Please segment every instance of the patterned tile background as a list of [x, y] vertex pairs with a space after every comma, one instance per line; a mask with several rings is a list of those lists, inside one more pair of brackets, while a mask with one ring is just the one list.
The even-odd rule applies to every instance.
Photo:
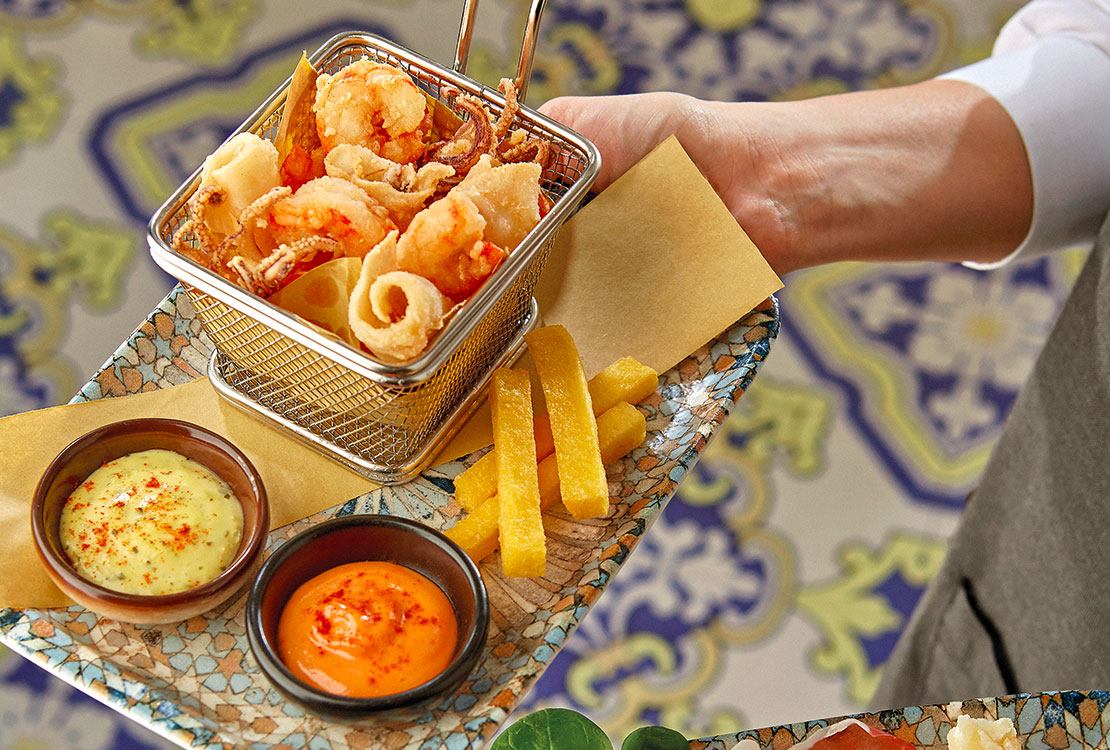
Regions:
[[[557, 704], [585, 711], [617, 738], [642, 723], [664, 723], [696, 736], [859, 711], [864, 707], [906, 618], [942, 559], [946, 539], [998, 433], [999, 426], [1056, 313], [1081, 260], [1073, 254], [986, 274], [953, 265], [835, 266], [792, 274], [782, 295], [783, 326], [773, 357], [624, 570], [540, 681], [521, 711]], [[320, 0], [311, 4], [257, 0], [0, 0], [0, 415], [65, 402], [169, 290], [171, 283], [149, 260], [144, 223], [167, 194], [291, 71], [298, 55], [341, 30], [360, 28], [387, 36], [449, 64], [461, 8], [459, 0]], [[678, 90], [709, 99], [795, 98], [916, 81], [983, 56], [1017, 0], [548, 0], [529, 98], [533, 104], [558, 94]], [[161, 748], [166, 743], [11, 653], [0, 651], [0, 747]], [[514, 69], [524, 0], [483, 0], [469, 73], [489, 82]]]

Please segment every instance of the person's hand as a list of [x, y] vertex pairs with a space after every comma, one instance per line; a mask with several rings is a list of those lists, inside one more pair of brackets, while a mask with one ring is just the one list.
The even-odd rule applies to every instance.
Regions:
[[700, 100], [682, 94], [662, 92], [621, 96], [555, 98], [540, 107], [540, 111], [585, 136], [597, 146], [602, 156], [601, 169], [592, 189], [600, 191], [671, 135], [676, 135], [689, 155], [748, 234], [779, 274], [792, 270], [791, 248], [797, 245], [799, 229], [792, 207], [798, 204], [789, 176], [801, 170], [780, 169], [770, 173], [761, 166], [774, 151], [773, 143], [758, 147], [764, 140], [759, 132], [749, 131], [736, 109], [744, 107]]
[[602, 153], [602, 168], [594, 189], [602, 189], [673, 133], [777, 273], [838, 260], [997, 260], [1016, 247], [1025, 235], [1032, 217], [1031, 177], [1022, 139], [1004, 107], [980, 89], [964, 82], [937, 80], [911, 86], [831, 96], [797, 102], [743, 103], [708, 102], [673, 93], [558, 98], [545, 103], [539, 110], [591, 139]]

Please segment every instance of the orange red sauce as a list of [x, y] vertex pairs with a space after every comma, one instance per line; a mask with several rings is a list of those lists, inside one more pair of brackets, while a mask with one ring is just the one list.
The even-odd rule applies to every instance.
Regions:
[[294, 675], [305, 682], [333, 694], [355, 697], [376, 697], [399, 693], [424, 683], [445, 669], [454, 655], [457, 638], [457, 622], [448, 598], [430, 579], [408, 568], [389, 562], [369, 561], [344, 564], [323, 572], [300, 586], [285, 606], [279, 619], [278, 642], [282, 660]]

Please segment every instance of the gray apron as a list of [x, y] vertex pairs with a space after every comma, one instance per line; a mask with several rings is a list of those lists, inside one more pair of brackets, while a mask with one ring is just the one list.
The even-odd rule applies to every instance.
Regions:
[[1110, 463], [1110, 221], [1109, 217], [1050, 336], [1012, 409], [980, 484], [969, 500], [940, 573], [923, 598], [886, 667], [872, 706], [879, 709], [1025, 692], [1065, 689], [1110, 689]]

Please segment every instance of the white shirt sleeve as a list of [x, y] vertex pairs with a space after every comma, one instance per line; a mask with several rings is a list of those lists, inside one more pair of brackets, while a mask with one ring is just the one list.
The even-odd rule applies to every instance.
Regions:
[[1029, 257], [1065, 247], [1091, 243], [1110, 207], [1110, 0], [1034, 0], [1018, 11], [1002, 29], [990, 58], [941, 76], [971, 83], [985, 89], [1007, 109], [1022, 135], [1032, 170], [1034, 202], [1031, 228], [1020, 246], [1006, 259], [992, 264], [965, 263], [975, 268], [990, 268], [1009, 262], [1018, 256]]

